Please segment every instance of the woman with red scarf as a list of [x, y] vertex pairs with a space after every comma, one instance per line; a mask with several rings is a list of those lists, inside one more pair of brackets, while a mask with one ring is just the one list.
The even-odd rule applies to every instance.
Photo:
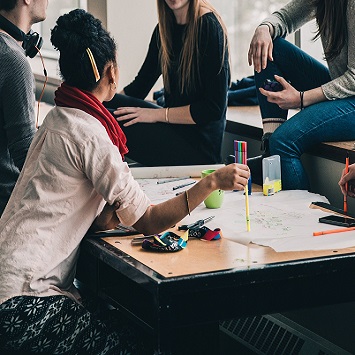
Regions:
[[150, 353], [141, 349], [138, 341], [124, 329], [110, 329], [79, 303], [80, 297], [73, 284], [80, 242], [90, 228], [111, 229], [121, 222], [145, 234], [158, 233], [177, 223], [198, 205], [214, 190], [243, 190], [249, 176], [248, 166], [231, 164], [204, 178], [185, 193], [165, 202], [153, 206], [132, 176], [129, 167], [122, 159], [127, 152], [126, 139], [117, 122], [101, 103], [115, 94], [118, 77], [115, 42], [103, 28], [101, 22], [85, 11], [77, 9], [59, 18], [52, 32], [51, 41], [60, 54], [59, 65], [64, 82], [56, 92], [56, 106], [47, 116], [35, 137], [28, 153], [24, 167], [11, 197], [0, 220], [0, 352], [43, 353], [87, 354]]

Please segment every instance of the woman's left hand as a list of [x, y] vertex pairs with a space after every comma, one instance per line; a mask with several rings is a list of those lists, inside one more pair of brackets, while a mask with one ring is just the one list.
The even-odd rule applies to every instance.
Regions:
[[283, 91], [274, 92], [268, 91], [260, 87], [259, 90], [263, 95], [267, 97], [268, 102], [277, 104], [280, 108], [285, 110], [290, 109], [295, 109], [300, 107], [300, 93], [288, 82], [282, 77], [275, 75], [275, 79], [283, 86]]
[[118, 122], [126, 121], [123, 126], [127, 127], [137, 123], [153, 123], [160, 122], [164, 121], [165, 117], [165, 109], [144, 108], [136, 107], [123, 107], [115, 109], [114, 113]]
[[106, 203], [103, 209], [99, 215], [96, 218], [93, 223], [91, 227], [94, 230], [103, 230], [112, 229], [116, 227], [120, 222], [119, 218], [117, 217], [116, 210], [119, 208], [120, 204], [119, 202], [116, 202], [112, 205]]

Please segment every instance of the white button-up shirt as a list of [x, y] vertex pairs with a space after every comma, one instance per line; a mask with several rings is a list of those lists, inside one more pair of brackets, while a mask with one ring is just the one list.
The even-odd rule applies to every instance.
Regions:
[[71, 108], [55, 107], [48, 114], [32, 143], [22, 172], [0, 221], [0, 303], [12, 297], [20, 295], [52, 295], [71, 290], [74, 277], [79, 244], [106, 201], [111, 204], [117, 201], [121, 204], [116, 212], [121, 222], [126, 225], [132, 225], [143, 215], [150, 203], [148, 199], [132, 176], [129, 167], [122, 160], [117, 147], [113, 145], [104, 128], [98, 120], [83, 111]]

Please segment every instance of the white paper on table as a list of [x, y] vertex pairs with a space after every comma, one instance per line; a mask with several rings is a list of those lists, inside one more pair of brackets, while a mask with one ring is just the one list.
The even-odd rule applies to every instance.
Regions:
[[[189, 183], [196, 183], [196, 180], [189, 178], [184, 179], [160, 184], [157, 183], [166, 179], [136, 179], [142, 189], [149, 198], [153, 204], [157, 204], [165, 201], [176, 196], [177, 193], [180, 193], [193, 186], [194, 185]], [[189, 184], [188, 186], [179, 188], [174, 190], [174, 188], [185, 185], [185, 184]]]
[[329, 202], [324, 196], [299, 190], [292, 190], [288, 191], [281, 191], [272, 196], [264, 196], [261, 192], [253, 193], [249, 198], [251, 232], [246, 232], [245, 197], [243, 192], [225, 192], [225, 197], [222, 207], [218, 209], [207, 209], [202, 202], [190, 215], [184, 218], [182, 224], [192, 223], [199, 219], [215, 216], [216, 217], [205, 225], [210, 229], [221, 228], [224, 238], [244, 244], [253, 243], [273, 248], [276, 252], [315, 250], [323, 250], [345, 248], [355, 246], [355, 232], [347, 232], [314, 237], [313, 232], [339, 228], [339, 227], [317, 222], [319, 218], [330, 214], [318, 209], [309, 208], [310, 204], [317, 201]]
[[315, 201], [328, 202], [326, 197], [304, 191], [282, 191], [272, 196], [264, 196], [260, 193], [254, 194], [254, 198], [249, 200], [250, 208], [251, 232], [243, 232], [229, 239], [245, 241], [249, 240], [253, 243], [273, 248], [276, 252], [337, 249], [355, 246], [355, 232], [347, 232], [314, 237], [313, 232], [340, 228], [337, 226], [333, 226], [318, 222], [319, 218], [331, 213], [309, 208], [310, 204]]

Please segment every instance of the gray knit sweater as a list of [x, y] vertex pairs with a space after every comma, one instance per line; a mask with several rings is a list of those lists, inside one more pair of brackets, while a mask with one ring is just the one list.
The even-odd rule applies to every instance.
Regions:
[[18, 177], [25, 160], [28, 149], [35, 132], [35, 120], [34, 107], [35, 103], [34, 88], [34, 79], [31, 68], [25, 56], [24, 51], [14, 39], [5, 33], [0, 32], [0, 135], [0, 217], [4, 209]]
[[[347, 42], [338, 56], [333, 61], [328, 61], [328, 65], [332, 81], [322, 85], [322, 89], [328, 100], [340, 99], [355, 95], [355, 5], [355, 0], [348, 0], [347, 16], [346, 18], [348, 34]], [[310, 0], [293, 0], [278, 11], [274, 12], [270, 17], [264, 19], [263, 23], [267, 22], [272, 24], [275, 30], [274, 37], [285, 36], [293, 32], [309, 21], [315, 18], [315, 9]], [[321, 38], [323, 46], [327, 38]], [[336, 6], [337, 1], [334, 1], [334, 6]]]

